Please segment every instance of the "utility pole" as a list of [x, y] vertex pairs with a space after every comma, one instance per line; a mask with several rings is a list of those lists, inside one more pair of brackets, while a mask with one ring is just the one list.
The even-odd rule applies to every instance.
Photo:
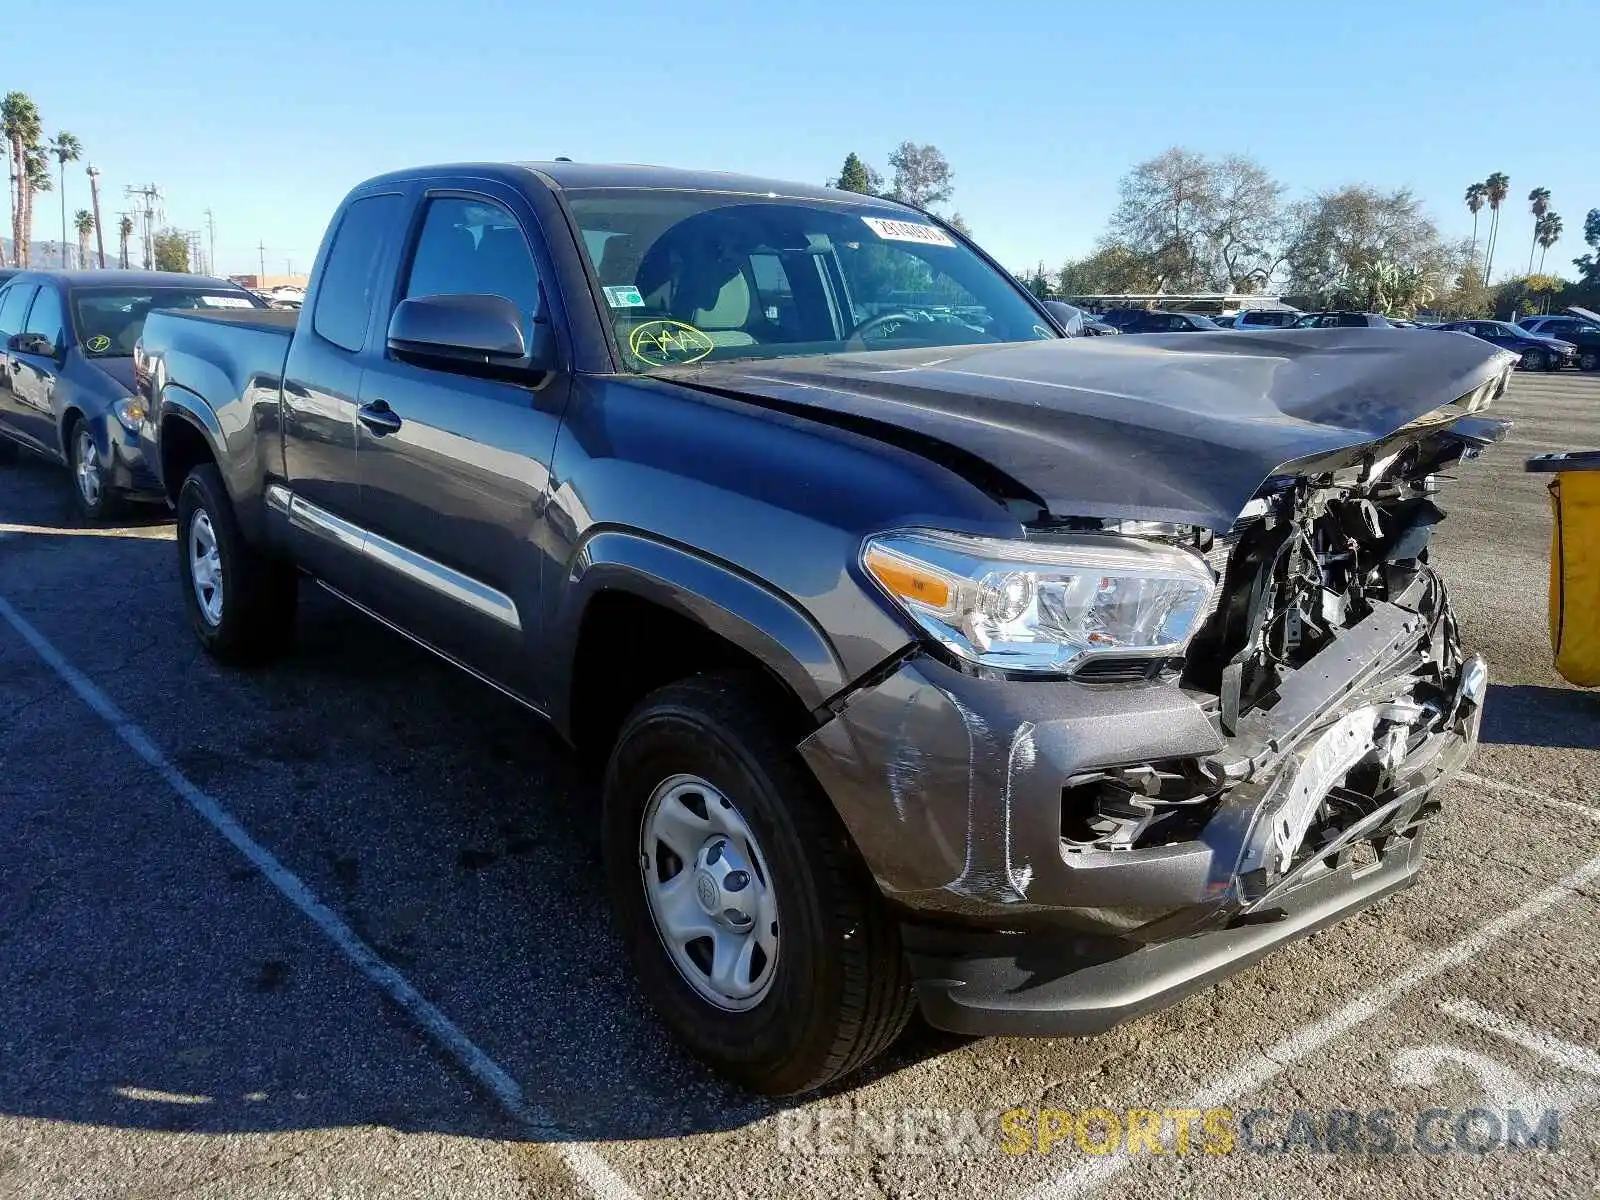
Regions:
[[258, 249], [260, 257], [260, 273], [258, 276], [258, 287], [265, 287], [265, 254], [264, 243], [258, 243]]
[[94, 221], [99, 269], [105, 270], [104, 240], [101, 215], [99, 185], [100, 171], [95, 165], [91, 164], [85, 169], [90, 181], [92, 204], [92, 213]]
[[125, 188], [126, 195], [139, 197], [143, 202], [140, 212], [144, 219], [144, 234], [143, 265], [146, 270], [153, 269], [153, 226], [155, 218], [156, 202], [162, 197], [158, 185], [151, 183], [138, 187], [130, 185]]
[[208, 245], [209, 251], [207, 265], [207, 274], [216, 275], [215, 256], [215, 225], [213, 211], [209, 207], [205, 210], [206, 226], [208, 237]]

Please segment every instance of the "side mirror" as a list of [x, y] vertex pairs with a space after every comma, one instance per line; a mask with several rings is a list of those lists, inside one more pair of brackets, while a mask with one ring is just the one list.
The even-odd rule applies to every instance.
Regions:
[[485, 294], [452, 294], [409, 298], [398, 303], [387, 330], [387, 347], [398, 355], [439, 362], [548, 370], [554, 365], [549, 336], [541, 336], [543, 313], [536, 315], [534, 354], [530, 354], [523, 332], [522, 314], [514, 303], [502, 296]]
[[7, 343], [8, 349], [13, 352], [52, 358], [57, 357], [57, 347], [42, 334], [31, 332], [22, 332], [9, 336]]
[[1074, 306], [1058, 300], [1046, 300], [1041, 302], [1046, 311], [1053, 317], [1068, 336], [1084, 336], [1082, 311]]

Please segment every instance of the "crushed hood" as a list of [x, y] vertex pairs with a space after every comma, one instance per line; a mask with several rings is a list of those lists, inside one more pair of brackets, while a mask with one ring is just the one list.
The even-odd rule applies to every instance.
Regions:
[[1509, 370], [1516, 357], [1475, 338], [1398, 329], [1310, 329], [1096, 338], [706, 363], [658, 373], [677, 382], [813, 415], [937, 439], [981, 459], [1037, 496], [1053, 515], [1170, 521], [1226, 529], [1269, 477], [1307, 459], [1319, 459], [1381, 440]]

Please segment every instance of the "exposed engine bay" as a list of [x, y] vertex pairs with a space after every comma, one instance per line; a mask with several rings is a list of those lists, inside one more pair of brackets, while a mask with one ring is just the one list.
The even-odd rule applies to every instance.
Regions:
[[1209, 758], [1130, 765], [1069, 779], [1062, 808], [1064, 852], [1148, 849], [1201, 838], [1226, 807], [1261, 810], [1241, 862], [1241, 874], [1255, 874], [1263, 896], [1324, 859], [1406, 833], [1436, 808], [1422, 770], [1443, 741], [1438, 735], [1464, 719], [1464, 688], [1482, 691], [1482, 662], [1465, 660], [1443, 582], [1428, 562], [1429, 535], [1445, 515], [1434, 499], [1450, 468], [1499, 436], [1494, 423], [1474, 420], [1377, 447], [1365, 459], [1324, 472], [1275, 476], [1224, 534], [1168, 532], [1211, 560], [1223, 581], [1215, 611], [1190, 646], [1181, 674], [1181, 686], [1210, 707], [1226, 748]]

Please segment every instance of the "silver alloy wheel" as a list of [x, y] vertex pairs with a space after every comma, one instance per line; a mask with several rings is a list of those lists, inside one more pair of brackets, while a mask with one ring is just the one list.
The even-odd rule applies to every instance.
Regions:
[[209, 625], [216, 627], [221, 623], [223, 607], [223, 574], [215, 531], [208, 513], [201, 509], [196, 511], [190, 523], [188, 539], [188, 557], [192, 584], [202, 615]]
[[1523, 368], [1531, 371], [1544, 369], [1545, 361], [1543, 353], [1538, 350], [1529, 350], [1523, 356], [1519, 365]]
[[760, 1004], [772, 987], [779, 956], [779, 924], [773, 880], [760, 845], [742, 815], [718, 789], [697, 775], [674, 775], [657, 786], [644, 809], [640, 834], [640, 866], [648, 907], [664, 948], [686, 982], [706, 1001], [726, 1011], [746, 1011]]
[[74, 459], [73, 466], [78, 488], [85, 503], [91, 510], [99, 504], [103, 488], [100, 472], [98, 454], [88, 426], [80, 422], [74, 440]]
[[1600, 368], [1600, 353], [1592, 351], [1586, 351], [1581, 354], [1578, 361], [1579, 368], [1584, 371], [1594, 371]]

